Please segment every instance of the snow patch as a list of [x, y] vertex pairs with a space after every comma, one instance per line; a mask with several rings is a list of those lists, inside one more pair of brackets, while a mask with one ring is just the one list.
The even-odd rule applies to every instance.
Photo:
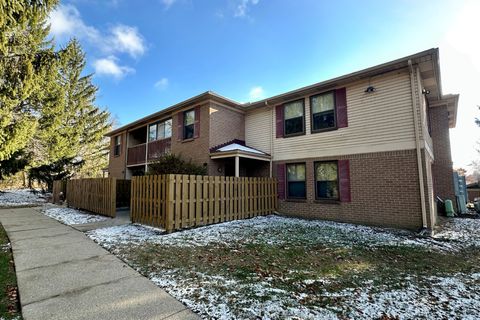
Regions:
[[[101, 243], [118, 241], [122, 244], [139, 244], [144, 241], [165, 245], [183, 247], [205, 246], [213, 243], [217, 244], [221, 243], [227, 246], [235, 242], [241, 241], [245, 243], [267, 243], [287, 246], [292, 243], [308, 245], [314, 243], [322, 243], [339, 247], [345, 247], [350, 248], [356, 245], [364, 247], [395, 246], [401, 246], [422, 247], [428, 249], [440, 251], [448, 251], [456, 249], [455, 243], [424, 237], [419, 237], [413, 232], [324, 221], [313, 221], [270, 215], [244, 220], [239, 220], [201, 227], [163, 235], [163, 230], [153, 231], [141, 225], [129, 225], [95, 230], [89, 233], [90, 237]], [[284, 237], [286, 232], [292, 237]]]
[[101, 216], [89, 214], [75, 209], [69, 208], [49, 208], [42, 211], [45, 215], [62, 222], [63, 223], [69, 225], [84, 224], [94, 222], [104, 221], [110, 218]]
[[[478, 319], [480, 312], [480, 273], [466, 274], [460, 273], [448, 276], [433, 276], [420, 279], [407, 275], [396, 289], [376, 284], [370, 279], [359, 286], [336, 291], [328, 291], [327, 286], [333, 279], [305, 279], [303, 285], [324, 284], [326, 288], [313, 294], [327, 300], [332, 299], [335, 303], [312, 305], [302, 304], [311, 298], [308, 293], [290, 292], [276, 287], [268, 278], [244, 281], [217, 275], [211, 275], [199, 272], [193, 267], [185, 269], [150, 269], [148, 276], [152, 281], [206, 319], [272, 319], [336, 319], [340, 318], [365, 319], [374, 319], [385, 315], [402, 319], [429, 318], [442, 319], [447, 318]], [[181, 248], [219, 244], [224, 245], [269, 243], [286, 248], [293, 245], [312, 245], [320, 243], [336, 247], [350, 248], [356, 246], [375, 248], [383, 246], [405, 246], [444, 252], [457, 251], [470, 246], [480, 246], [480, 220], [468, 219], [449, 219], [443, 229], [432, 238], [418, 236], [412, 232], [323, 221], [313, 221], [275, 216], [267, 216], [218, 224], [167, 234], [162, 230], [135, 224], [111, 227], [89, 231], [87, 235], [105, 247], [117, 251], [116, 246], [139, 246], [146, 242]], [[292, 275], [298, 271], [292, 270]]]
[[0, 207], [6, 207], [25, 206], [32, 205], [41, 204], [46, 202], [46, 195], [45, 195], [38, 191], [34, 192], [30, 189], [9, 189], [11, 190], [0, 191]]

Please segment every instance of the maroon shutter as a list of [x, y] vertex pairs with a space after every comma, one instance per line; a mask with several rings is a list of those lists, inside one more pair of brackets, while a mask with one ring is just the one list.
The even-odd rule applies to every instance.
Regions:
[[348, 127], [347, 103], [346, 96], [346, 90], [345, 88], [342, 88], [335, 90], [335, 94], [336, 112], [337, 120], [336, 118], [338, 128]]
[[343, 202], [351, 202], [351, 198], [350, 177], [350, 171], [349, 160], [339, 160], [338, 163], [339, 181], [340, 201]]
[[277, 189], [277, 195], [279, 199], [285, 199], [285, 164], [277, 164], [277, 178], [278, 182]]
[[178, 114], [177, 112], [177, 139], [180, 140], [178, 141], [183, 140], [183, 121], [184, 123], [183, 116], [184, 116], [183, 112], [179, 112]]
[[194, 138], [198, 138], [200, 135], [200, 119], [201, 107], [199, 106], [195, 108], [195, 112], [194, 129]]
[[276, 107], [276, 138], [280, 138], [284, 136], [284, 110], [283, 105], [279, 105], [277, 106]]

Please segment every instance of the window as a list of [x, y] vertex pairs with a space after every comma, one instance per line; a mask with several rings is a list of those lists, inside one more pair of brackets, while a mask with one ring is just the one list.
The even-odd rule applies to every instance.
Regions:
[[152, 141], [157, 140], [157, 124], [154, 124], [149, 126], [149, 141]]
[[121, 151], [121, 136], [119, 135], [114, 137], [114, 156], [119, 156]]
[[149, 141], [153, 141], [168, 138], [170, 138], [172, 133], [172, 120], [171, 119], [150, 125], [149, 130]]
[[315, 162], [315, 173], [316, 195], [316, 199], [326, 199], [337, 200], [339, 199], [338, 180], [338, 163], [335, 161], [331, 162]]
[[184, 119], [183, 134], [183, 138], [186, 139], [190, 139], [194, 137], [194, 128], [195, 116], [195, 112], [194, 110], [184, 111]]
[[284, 105], [284, 120], [285, 136], [291, 135], [300, 134], [304, 132], [304, 100], [299, 100], [297, 101], [291, 102]]
[[305, 171], [306, 173], [306, 167], [304, 163], [302, 164], [287, 164], [286, 169], [287, 167], [287, 197], [295, 199], [306, 199], [306, 184], [305, 180], [306, 176]]
[[170, 119], [164, 122], [165, 125], [164, 130], [165, 128], [164, 138], [170, 138], [172, 135], [172, 119]]
[[326, 130], [324, 129], [334, 128], [336, 127], [335, 110], [335, 101], [333, 92], [329, 92], [327, 93], [321, 94], [310, 97], [311, 110], [312, 116], [312, 132]]

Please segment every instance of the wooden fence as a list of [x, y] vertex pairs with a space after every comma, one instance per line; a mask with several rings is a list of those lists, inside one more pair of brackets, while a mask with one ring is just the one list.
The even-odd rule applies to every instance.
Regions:
[[67, 180], [56, 180], [53, 182], [52, 195], [52, 203], [60, 203], [61, 199], [60, 198], [60, 193], [63, 193], [63, 199], [61, 200], [65, 200], [66, 192]]
[[91, 178], [89, 179], [75, 179], [67, 181], [67, 200], [68, 206], [87, 210], [92, 212], [111, 217], [115, 217], [116, 213], [116, 178]]
[[275, 179], [269, 178], [242, 178], [211, 176], [177, 175], [162, 175], [156, 176], [149, 175], [141, 177], [133, 177], [131, 189], [131, 221], [158, 227], [162, 227], [168, 232], [192, 227], [248, 218], [272, 213], [277, 206], [276, 185]]

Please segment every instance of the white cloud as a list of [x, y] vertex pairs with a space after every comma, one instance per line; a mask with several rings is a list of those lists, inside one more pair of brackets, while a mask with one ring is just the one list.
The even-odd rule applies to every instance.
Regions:
[[157, 81], [154, 85], [154, 87], [160, 90], [162, 90], [166, 89], [169, 84], [169, 82], [168, 78], [161, 78], [161, 79]]
[[102, 31], [85, 23], [76, 7], [70, 4], [58, 6], [49, 16], [48, 21], [50, 25], [50, 34], [54, 36], [58, 42], [64, 42], [73, 37], [77, 38], [93, 50], [88, 51], [95, 56], [108, 56], [94, 61], [93, 66], [95, 68], [97, 75], [109, 75], [119, 79], [135, 71], [135, 69], [119, 64], [118, 54], [124, 53], [136, 59], [143, 55], [147, 48], [144, 37], [140, 33], [136, 27], [119, 24], [114, 26], [107, 30]]
[[163, 6], [164, 4], [165, 9], [169, 9], [177, 0], [162, 0]]
[[257, 5], [259, 2], [259, 0], [240, 0], [240, 2], [238, 4], [235, 9], [234, 16], [237, 17], [247, 17], [248, 15], [249, 7], [252, 6]]
[[85, 38], [92, 42], [97, 42], [100, 38], [100, 32], [94, 27], [86, 25], [81, 18], [79, 11], [72, 5], [67, 4], [59, 6], [49, 15], [48, 22], [50, 25], [50, 33], [57, 38], [69, 38], [75, 36], [79, 38]]
[[106, 58], [98, 59], [94, 62], [95, 73], [99, 75], [112, 76], [116, 79], [122, 79], [125, 75], [130, 74], [135, 72], [134, 69], [127, 66], [122, 66], [117, 63], [118, 59], [114, 56], [110, 56]]
[[117, 25], [111, 29], [111, 35], [106, 44], [107, 46], [107, 50], [110, 50], [114, 52], [124, 52], [128, 53], [132, 57], [136, 58], [144, 54], [146, 48], [144, 39], [138, 31], [137, 28], [124, 25]]
[[249, 98], [252, 100], [258, 100], [264, 97], [264, 93], [265, 93], [262, 87], [258, 86], [256, 86], [251, 89], [249, 93]]

